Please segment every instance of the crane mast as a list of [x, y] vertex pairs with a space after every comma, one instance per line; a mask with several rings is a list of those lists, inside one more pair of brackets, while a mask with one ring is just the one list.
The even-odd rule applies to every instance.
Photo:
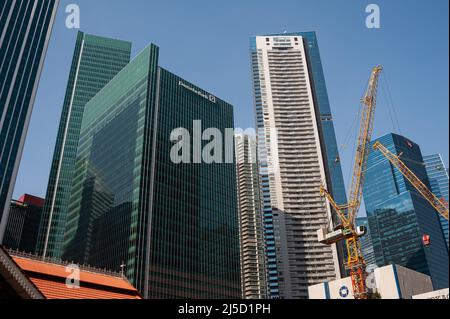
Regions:
[[349, 222], [354, 223], [356, 217], [361, 203], [365, 173], [367, 165], [367, 160], [370, 150], [370, 146], [373, 130], [374, 117], [376, 106], [379, 75], [382, 70], [382, 66], [378, 66], [373, 69], [370, 79], [368, 87], [362, 102], [363, 106], [359, 132], [357, 148], [352, 178], [352, 182], [349, 194], [348, 205], [349, 205], [348, 210]]
[[373, 149], [379, 151], [388, 159], [390, 163], [398, 169], [402, 174], [415, 188], [436, 210], [440, 214], [446, 219], [449, 220], [449, 209], [447, 204], [444, 199], [440, 199], [435, 196], [426, 186], [406, 165], [400, 158], [400, 157], [392, 153], [383, 145], [378, 141], [373, 144]]
[[318, 236], [319, 242], [327, 244], [333, 244], [342, 240], [346, 240], [347, 254], [347, 268], [350, 272], [355, 299], [367, 299], [366, 274], [366, 265], [361, 250], [359, 239], [365, 233], [364, 229], [355, 226], [355, 220], [360, 206], [363, 189], [365, 172], [367, 164], [368, 155], [370, 151], [370, 143], [372, 136], [375, 111], [376, 107], [379, 76], [382, 70], [382, 66], [376, 66], [372, 71], [369, 81], [368, 87], [361, 101], [362, 108], [358, 139], [351, 185], [348, 204], [342, 205], [338, 205], [324, 186], [321, 186], [320, 191], [321, 195], [325, 197], [339, 217], [341, 224], [337, 226], [335, 230], [327, 234], [325, 229], [318, 230]]

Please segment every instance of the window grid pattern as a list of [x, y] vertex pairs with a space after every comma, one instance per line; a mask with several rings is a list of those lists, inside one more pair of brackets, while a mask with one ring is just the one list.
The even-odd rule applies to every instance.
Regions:
[[132, 43], [100, 37], [79, 32], [77, 38], [63, 106], [47, 189], [43, 216], [40, 227], [37, 253], [42, 254], [46, 251], [46, 256], [57, 258], [61, 257], [64, 233], [68, 211], [68, 204], [69, 200], [78, 144], [80, 136], [81, 125], [86, 104], [92, 98], [129, 62]]
[[2, 0], [0, 6], [0, 221], [3, 226], [7, 223], [6, 219], [2, 219], [3, 214], [8, 211], [22, 151], [26, 135], [46, 50], [58, 4], [58, 0], [24, 1]]
[[[391, 163], [379, 152], [370, 152], [368, 160], [364, 189], [364, 199], [369, 223], [371, 240], [374, 248], [376, 264], [380, 267], [395, 263], [402, 266], [430, 275], [435, 289], [440, 289], [448, 286], [448, 251], [437, 213], [433, 208], [415, 189]], [[396, 134], [388, 134], [372, 142], [372, 144], [378, 141], [394, 154], [401, 155], [402, 160], [429, 188], [429, 183], [419, 146], [406, 138]], [[429, 247], [425, 247], [422, 241], [422, 236], [426, 234], [431, 236], [433, 242]]]

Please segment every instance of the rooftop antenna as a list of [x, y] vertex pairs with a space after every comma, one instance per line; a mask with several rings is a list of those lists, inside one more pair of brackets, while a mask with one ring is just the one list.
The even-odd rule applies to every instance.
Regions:
[[121, 272], [120, 272], [123, 279], [124, 277], [124, 269], [126, 266], [126, 264], [124, 262], [123, 260], [121, 266], [120, 264]]

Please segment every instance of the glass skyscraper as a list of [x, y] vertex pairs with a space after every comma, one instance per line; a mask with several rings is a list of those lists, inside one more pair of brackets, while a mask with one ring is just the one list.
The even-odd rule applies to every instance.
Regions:
[[[146, 298], [240, 298], [238, 214], [236, 204], [235, 160], [228, 163], [176, 163], [171, 160], [171, 151], [174, 144], [171, 137], [176, 128], [183, 128], [189, 132], [193, 139], [198, 138], [194, 122], [200, 121], [203, 128], [217, 128], [223, 135], [226, 128], [234, 128], [233, 106], [158, 66], [159, 48], [150, 44], [86, 104], [82, 122], [71, 191], [65, 235], [63, 259], [118, 271], [123, 263], [125, 276], [137, 287]], [[191, 159], [195, 151], [193, 146], [190, 150]]]
[[57, 258], [61, 257], [64, 229], [66, 222], [68, 206], [77, 149], [84, 109], [87, 102], [115, 76], [130, 60], [131, 48], [131, 43], [87, 34], [78, 31], [76, 43], [65, 96], [51, 168], [47, 189], [45, 206], [40, 228], [37, 252], [38, 254]]
[[[449, 202], [449, 179], [448, 170], [447, 170], [440, 154], [434, 154], [432, 155], [424, 156], [424, 162], [431, 188], [431, 191], [440, 199], [442, 198]], [[447, 246], [447, 250], [449, 247], [449, 221], [443, 217], [444, 216], [439, 215], [441, 225], [445, 238]]]
[[250, 42], [255, 104], [260, 182], [262, 192], [267, 262], [268, 293], [270, 298], [308, 298], [308, 286], [338, 278], [344, 273], [339, 246], [328, 246], [318, 243], [316, 230], [327, 225], [333, 220], [331, 209], [319, 192], [320, 185], [324, 183], [339, 204], [346, 204], [346, 196], [333, 123], [317, 40], [314, 32], [302, 32], [252, 37]]
[[370, 229], [369, 222], [367, 217], [357, 217], [356, 222], [357, 226], [365, 226], [367, 230], [366, 234], [364, 236], [360, 237], [360, 241], [362, 252], [366, 265], [366, 271], [369, 273], [373, 271], [377, 267], [376, 263], [374, 250], [370, 234]]
[[0, 5], [0, 244], [6, 228], [11, 199], [18, 170], [39, 81], [59, 1], [53, 0], [28, 1], [24, 0], [1, 0]]
[[[430, 275], [435, 289], [447, 288], [449, 284], [448, 272], [449, 268], [449, 256], [437, 213], [434, 209], [384, 156], [381, 152], [371, 151], [369, 155], [364, 188], [364, 199], [370, 227], [370, 233], [375, 253], [376, 264], [380, 267], [392, 264], [396, 264]], [[377, 140], [393, 153], [399, 155], [404, 163], [429, 187], [427, 175], [419, 146], [406, 138], [396, 134], [388, 134], [372, 142], [373, 145]], [[422, 239], [423, 235], [429, 235], [431, 239], [431, 245], [425, 246]]]

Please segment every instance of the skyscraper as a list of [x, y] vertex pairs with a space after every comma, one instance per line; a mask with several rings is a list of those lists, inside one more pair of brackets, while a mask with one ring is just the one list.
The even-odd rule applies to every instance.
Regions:
[[[207, 141], [203, 140], [198, 125], [205, 129], [214, 127], [223, 135], [226, 128], [233, 128], [233, 106], [158, 66], [159, 48], [150, 44], [86, 104], [82, 121], [64, 240], [64, 259], [117, 271], [125, 264], [124, 274], [148, 298], [240, 298], [238, 217], [236, 203], [236, 185], [233, 146], [230, 163], [177, 163], [172, 153], [181, 132], [188, 132], [195, 144], [199, 141], [206, 147]], [[192, 159], [200, 149], [190, 146], [192, 141], [180, 140], [190, 150], [183, 154]]]
[[76, 43], [65, 96], [51, 168], [47, 189], [44, 211], [40, 229], [37, 253], [52, 257], [60, 257], [65, 227], [71, 186], [79, 137], [85, 104], [124, 67], [130, 61], [131, 43], [87, 34], [78, 31]]
[[[259, 177], [257, 164], [256, 139], [253, 137], [242, 133], [235, 136], [236, 159], [237, 193], [239, 216], [240, 239], [241, 261], [241, 277], [242, 295], [244, 299], [267, 299], [266, 269], [264, 232], [262, 206], [259, 182]], [[273, 238], [269, 236], [268, 240]]]
[[59, 0], [42, 0], [38, 1], [14, 0], [2, 0], [0, 4], [0, 244], [5, 231], [14, 186], [18, 171], [29, 123], [41, 73]]
[[6, 248], [18, 250], [22, 252], [31, 253], [35, 252], [38, 233], [44, 201], [44, 199], [30, 195], [25, 194], [16, 201], [12, 201], [7, 225], [3, 242], [3, 244]]
[[[387, 159], [380, 152], [372, 151], [369, 155], [364, 188], [364, 198], [367, 214], [369, 219], [370, 233], [375, 253], [376, 264], [380, 267], [391, 264], [396, 264], [430, 275], [435, 289], [447, 288], [449, 283], [448, 271], [449, 267], [449, 256], [437, 213], [434, 209]], [[377, 140], [393, 153], [401, 157], [402, 161], [429, 187], [427, 175], [419, 146], [406, 138], [396, 134], [388, 134], [372, 142], [373, 145]], [[429, 235], [431, 239], [431, 244], [427, 246], [422, 239], [424, 235]]]
[[317, 229], [326, 226], [333, 218], [331, 210], [319, 193], [319, 188], [322, 183], [327, 186], [339, 204], [346, 204], [346, 197], [333, 123], [315, 32], [304, 32], [262, 36], [257, 36], [251, 39], [251, 55], [253, 71], [254, 93], [258, 136], [258, 149], [260, 180], [263, 196], [263, 207], [265, 224], [269, 294], [270, 298], [308, 298], [308, 286], [340, 277], [341, 273], [338, 249], [334, 246], [325, 246], [317, 242]]
[[[440, 154], [434, 154], [432, 155], [424, 156], [424, 161], [427, 174], [430, 184], [431, 190], [438, 198], [442, 198], [449, 202], [449, 175], [444, 163]], [[447, 246], [447, 249], [449, 249], [449, 221], [443, 217], [444, 216], [439, 215], [441, 225], [445, 238]]]

